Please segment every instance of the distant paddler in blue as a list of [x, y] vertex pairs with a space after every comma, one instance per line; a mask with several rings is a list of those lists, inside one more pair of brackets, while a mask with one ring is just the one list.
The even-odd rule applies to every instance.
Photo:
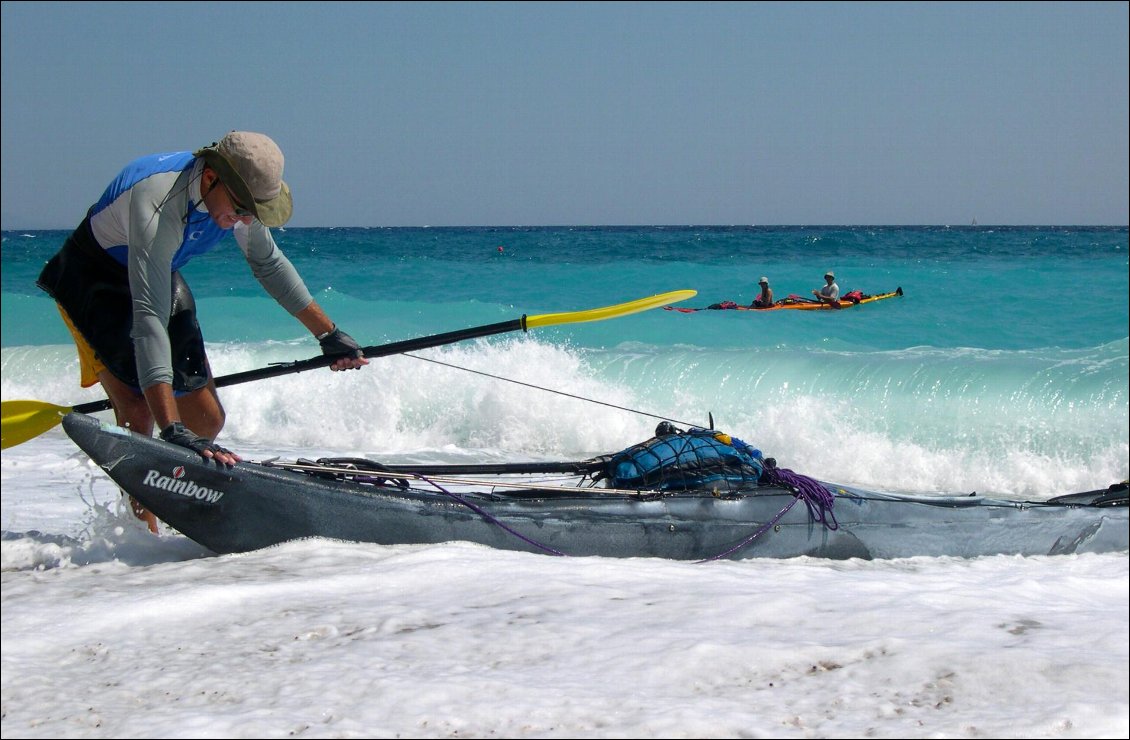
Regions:
[[196, 316], [193, 297], [179, 270], [192, 258], [210, 251], [231, 233], [255, 275], [266, 291], [317, 338], [325, 355], [340, 356], [330, 367], [334, 370], [356, 369], [368, 363], [356, 341], [338, 328], [315, 301], [296, 270], [274, 242], [269, 228], [285, 225], [292, 213], [292, 196], [283, 176], [284, 156], [274, 140], [260, 133], [232, 131], [215, 143], [197, 150], [155, 154], [132, 161], [119, 173], [41, 273], [36, 283], [54, 298], [79, 350], [82, 387], [101, 383], [112, 404], [119, 424], [149, 436], [156, 424], [162, 438], [229, 466], [242, 458], [214, 442], [225, 421]]
[[829, 303], [835, 308], [840, 308], [839, 295], [839, 289], [834, 276], [833, 272], [829, 271], [824, 274], [826, 285], [819, 289], [812, 292], [816, 299], [822, 303]]

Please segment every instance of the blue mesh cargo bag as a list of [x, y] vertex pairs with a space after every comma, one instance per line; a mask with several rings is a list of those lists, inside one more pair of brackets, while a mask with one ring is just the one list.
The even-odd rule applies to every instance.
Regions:
[[604, 470], [610, 487], [628, 489], [682, 490], [708, 488], [725, 491], [756, 486], [764, 471], [764, 463], [760, 452], [742, 442], [712, 430], [693, 429], [685, 432], [658, 436], [610, 456]]

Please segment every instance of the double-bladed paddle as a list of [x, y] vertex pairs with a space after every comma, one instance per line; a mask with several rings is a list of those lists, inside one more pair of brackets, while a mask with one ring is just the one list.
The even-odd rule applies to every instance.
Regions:
[[[528, 316], [508, 321], [379, 345], [361, 348], [367, 359], [409, 352], [502, 333], [555, 325], [596, 321], [628, 315], [686, 299], [697, 295], [695, 290], [677, 290], [610, 306], [579, 311]], [[110, 400], [105, 399], [68, 407], [32, 400], [2, 401], [2, 433], [0, 437], [0, 449], [6, 449], [31, 439], [58, 425], [64, 415], [71, 412], [90, 413], [111, 409]], [[338, 356], [321, 355], [304, 360], [273, 364], [264, 368], [231, 374], [215, 378], [216, 387], [222, 387], [329, 366]]]

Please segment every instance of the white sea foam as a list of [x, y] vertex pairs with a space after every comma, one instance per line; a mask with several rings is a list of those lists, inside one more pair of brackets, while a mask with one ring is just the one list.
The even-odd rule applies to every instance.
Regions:
[[[316, 370], [232, 386], [220, 390], [230, 417], [222, 438], [230, 448], [269, 455], [356, 455], [387, 459], [569, 459], [616, 451], [649, 437], [662, 417], [684, 426], [713, 424], [775, 457], [781, 465], [818, 478], [870, 488], [919, 492], [975, 492], [1038, 497], [1102, 487], [1127, 477], [1128, 438], [1125, 347], [1058, 353], [913, 350], [854, 355], [763, 351], [714, 351], [634, 345], [606, 350], [581, 349], [524, 338], [479, 341], [374, 360], [370, 368], [344, 373]], [[96, 388], [76, 393], [77, 364], [69, 347], [4, 348], [3, 396], [73, 403], [100, 398]], [[217, 374], [254, 369], [281, 358], [300, 358], [303, 345], [268, 343], [257, 345], [217, 345], [209, 348]]]

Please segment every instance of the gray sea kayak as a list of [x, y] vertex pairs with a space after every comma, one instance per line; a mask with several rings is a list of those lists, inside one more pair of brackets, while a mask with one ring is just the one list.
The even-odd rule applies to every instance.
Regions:
[[840, 559], [927, 556], [1042, 555], [1115, 552], [1130, 550], [1126, 481], [1102, 490], [1064, 495], [1042, 501], [996, 499], [974, 495], [900, 495], [860, 489], [779, 474], [739, 488], [712, 485], [686, 490], [657, 490], [602, 487], [593, 471], [608, 464], [608, 456], [580, 462], [501, 465], [388, 466], [348, 459], [261, 463], [243, 462], [229, 469], [205, 460], [190, 450], [132, 432], [81, 413], [70, 413], [61, 422], [67, 434], [116, 484], [174, 529], [218, 554], [244, 552], [302, 538], [323, 538], [394, 545], [467, 541], [497, 548], [573, 556], [646, 557], [686, 560], [809, 556]]

